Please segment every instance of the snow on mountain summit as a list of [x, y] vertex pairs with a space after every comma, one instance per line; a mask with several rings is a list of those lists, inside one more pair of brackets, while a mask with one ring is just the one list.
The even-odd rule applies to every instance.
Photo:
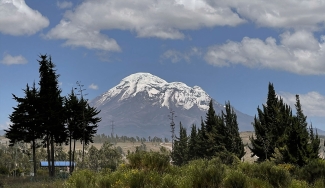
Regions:
[[169, 83], [166, 81], [156, 76], [149, 73], [136, 73], [128, 76], [121, 80], [119, 84], [109, 90], [95, 100], [95, 105], [98, 106], [103, 105], [111, 100], [116, 97], [118, 97], [118, 101], [122, 101], [127, 100], [141, 94], [147, 95], [150, 101], [152, 101], [152, 105], [160, 105], [161, 107], [165, 106], [169, 109], [173, 103], [176, 107], [180, 107], [184, 109], [191, 109], [195, 105], [202, 110], [207, 110], [209, 102], [211, 98], [204, 90], [198, 86], [190, 87], [185, 84], [181, 82], [173, 82]]

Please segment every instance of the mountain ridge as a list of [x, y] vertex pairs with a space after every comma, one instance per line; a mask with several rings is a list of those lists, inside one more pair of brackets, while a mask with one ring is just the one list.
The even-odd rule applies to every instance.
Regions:
[[[110, 126], [114, 120], [115, 132], [121, 135], [127, 135], [138, 134], [138, 136], [170, 136], [170, 121], [168, 117], [171, 109], [175, 111], [176, 117], [175, 121], [176, 125], [176, 131], [178, 131], [178, 125], [180, 121], [189, 131], [192, 124], [196, 124], [198, 128], [201, 123], [201, 118], [205, 118], [206, 113], [209, 107], [209, 102], [212, 99], [216, 113], [219, 114], [224, 110], [224, 105], [222, 105], [208, 95], [201, 87], [197, 86], [191, 87], [181, 82], [168, 82], [160, 78], [149, 73], [135, 73], [123, 78], [118, 84], [94, 99], [90, 101], [90, 104], [102, 112], [98, 115], [103, 118], [98, 129], [98, 133], [110, 133], [112, 131]], [[238, 118], [239, 127], [240, 131], [253, 131], [252, 123], [253, 117], [239, 111], [234, 108]]]

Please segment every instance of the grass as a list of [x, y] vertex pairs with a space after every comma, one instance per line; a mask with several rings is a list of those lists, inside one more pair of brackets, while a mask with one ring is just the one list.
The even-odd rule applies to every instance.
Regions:
[[64, 179], [53, 178], [45, 177], [38, 177], [32, 178], [29, 176], [25, 176], [23, 177], [0, 177], [0, 188], [2, 184], [2, 187], [5, 188], [62, 188], [65, 181]]

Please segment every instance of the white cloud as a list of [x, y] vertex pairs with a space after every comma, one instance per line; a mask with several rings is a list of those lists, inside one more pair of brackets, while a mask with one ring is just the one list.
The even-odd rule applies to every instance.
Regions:
[[66, 45], [75, 46], [80, 46], [92, 49], [100, 49], [110, 51], [118, 51], [119, 47], [115, 40], [109, 38], [100, 31], [116, 29], [123, 30], [128, 30], [136, 33], [138, 37], [155, 37], [163, 39], [182, 39], [185, 37], [181, 30], [192, 30], [206, 27], [225, 26], [235, 26], [246, 21], [242, 19], [227, 6], [223, 6], [213, 7], [209, 5], [203, 0], [165, 0], [163, 1], [149, 0], [136, 1], [132, 0], [99, 0], [95, 1], [85, 1], [81, 4], [73, 11], [67, 11], [64, 17], [59, 24], [48, 33], [47, 37], [51, 39], [62, 39], [66, 40]]
[[264, 41], [257, 38], [250, 38], [246, 37], [240, 42], [229, 41], [225, 44], [210, 47], [205, 55], [205, 60], [209, 63], [216, 66], [229, 66], [232, 64], [241, 64], [253, 68], [266, 68], [282, 70], [299, 74], [311, 74], [316, 75], [321, 74], [325, 74], [325, 66], [324, 62], [325, 56], [325, 36], [321, 36], [320, 40], [315, 39], [311, 32], [303, 31], [297, 31], [293, 33], [286, 32], [279, 36], [281, 37], [280, 44], [277, 44], [276, 39], [269, 37]]
[[169, 59], [174, 63], [178, 62], [182, 60], [185, 60], [186, 62], [190, 62], [191, 58], [194, 56], [201, 56], [202, 54], [202, 53], [200, 49], [196, 47], [192, 47], [189, 51], [183, 53], [175, 50], [168, 50], [163, 53], [165, 54], [162, 54], [161, 58], [165, 59]]
[[21, 55], [16, 56], [12, 56], [9, 54], [5, 54], [5, 55], [1, 61], [2, 64], [10, 65], [19, 64], [26, 64], [28, 61]]
[[96, 85], [92, 83], [93, 84], [89, 85], [89, 88], [95, 90], [99, 89], [98, 88], [98, 85]]
[[[325, 103], [325, 96], [315, 91], [313, 91], [306, 94], [299, 94], [300, 102], [302, 106], [302, 111], [303, 109], [304, 114], [308, 116], [325, 117], [325, 107], [324, 109]], [[293, 94], [285, 92], [280, 92], [280, 96], [283, 98], [284, 102], [288, 104], [294, 108], [295, 109], [294, 104], [295, 106], [296, 100], [295, 94]]]
[[253, 22], [258, 26], [265, 27], [295, 29], [301, 30], [302, 29], [312, 31], [310, 30], [315, 30], [324, 29], [325, 18], [324, 16], [325, 4], [324, 0], [310, 0], [306, 1], [284, 0], [274, 0], [270, 1], [266, 0], [232, 0], [222, 1], [206, 0], [213, 6], [229, 6], [233, 8], [238, 12], [240, 16]]
[[57, 1], [57, 5], [60, 9], [64, 9], [71, 8], [73, 5], [73, 3], [69, 1], [61, 1], [63, 2]]
[[44, 28], [46, 28], [49, 24], [49, 20], [45, 17], [41, 15], [38, 11], [32, 9], [26, 4], [24, 0], [0, 0], [0, 32], [6, 34], [18, 36], [19, 35], [30, 35], [34, 34]]
[[92, 28], [80, 27], [68, 21], [62, 20], [61, 20], [60, 24], [58, 25], [49, 32], [46, 36], [46, 38], [51, 39], [64, 39], [67, 41], [63, 44], [66, 46], [71, 46], [78, 47], [80, 46], [85, 47], [89, 49], [98, 49], [108, 51], [119, 51], [121, 50], [119, 46], [115, 40], [107, 37], [98, 31], [90, 29]]

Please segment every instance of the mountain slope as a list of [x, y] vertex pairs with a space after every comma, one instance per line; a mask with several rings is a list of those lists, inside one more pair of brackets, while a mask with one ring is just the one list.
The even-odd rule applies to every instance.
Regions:
[[[206, 111], [208, 110], [208, 105], [211, 98], [203, 89], [198, 86], [190, 87], [183, 83], [179, 82], [173, 82], [169, 83], [158, 77], [148, 73], [136, 73], [124, 78], [120, 83], [103, 94], [92, 100], [90, 104], [102, 111], [99, 115], [103, 121], [99, 124], [98, 133], [111, 134], [111, 129], [112, 121], [114, 121], [114, 133], [119, 135], [142, 136], [149, 136], [170, 137], [170, 121], [168, 116], [172, 108], [176, 116], [175, 120], [178, 129], [180, 120], [184, 126], [188, 128], [188, 132], [193, 123], [200, 127], [201, 117], [205, 118]], [[240, 131], [245, 131], [253, 129], [251, 125], [253, 118], [236, 110]], [[225, 107], [214, 100], [214, 106], [216, 113], [220, 113]]]

